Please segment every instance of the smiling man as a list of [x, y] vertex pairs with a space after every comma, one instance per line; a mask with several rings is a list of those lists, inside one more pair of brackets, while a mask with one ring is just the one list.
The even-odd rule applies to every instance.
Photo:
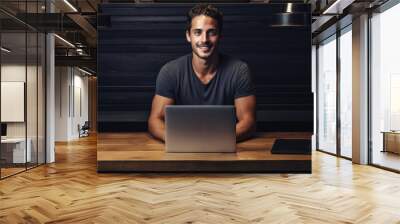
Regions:
[[186, 39], [191, 45], [192, 49], [192, 53], [169, 62], [162, 67], [157, 78], [156, 85], [156, 92], [152, 102], [152, 107], [148, 122], [149, 131], [155, 137], [163, 141], [165, 140], [164, 109], [166, 105], [234, 105], [236, 109], [236, 115], [237, 119], [236, 128], [237, 141], [243, 140], [251, 136], [255, 129], [255, 113], [256, 99], [254, 94], [255, 90], [251, 80], [250, 71], [247, 64], [241, 61], [218, 52], [218, 44], [221, 38], [223, 19], [222, 13], [217, 10], [214, 6], [206, 4], [198, 4], [189, 11], [187, 16]]

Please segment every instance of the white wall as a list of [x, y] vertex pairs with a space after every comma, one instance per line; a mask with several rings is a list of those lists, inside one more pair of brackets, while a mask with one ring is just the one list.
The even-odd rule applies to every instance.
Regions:
[[[1, 66], [1, 81], [11, 81], [26, 82], [25, 78], [27, 69], [28, 78], [27, 95], [27, 109], [28, 131], [28, 138], [29, 134], [34, 132], [36, 138], [36, 126], [37, 118], [36, 109], [37, 105], [36, 90], [36, 79], [30, 76], [32, 75], [36, 76], [36, 66], [29, 66], [25, 67], [25, 64], [22, 65], [18, 64], [6, 64]], [[25, 122], [7, 122], [7, 133], [8, 137], [25, 137]], [[7, 108], [1, 108], [1, 110], [7, 110]]]
[[66, 67], [56, 67], [55, 70], [55, 141], [68, 141], [68, 135], [69, 123], [68, 125], [69, 113], [68, 109], [69, 107], [69, 94], [68, 96], [70, 82], [69, 69]]
[[2, 65], [1, 68], [1, 75], [2, 81], [21, 81], [25, 82], [25, 64], [21, 65], [15, 64], [11, 64], [7, 65]]
[[56, 74], [55, 107], [55, 141], [70, 141], [79, 138], [78, 125], [83, 125], [85, 121], [88, 121], [88, 77], [75, 68], [69, 67], [56, 67]]
[[74, 107], [72, 109], [72, 115], [73, 119], [71, 120], [72, 122], [72, 134], [76, 139], [79, 135], [78, 130], [78, 125], [82, 126], [85, 122], [86, 121], [88, 121], [88, 77], [86, 76], [82, 76], [82, 73], [80, 73], [79, 70], [77, 75], [77, 70], [74, 70], [74, 80], [73, 84], [74, 88], [73, 97], [74, 101], [73, 103]]

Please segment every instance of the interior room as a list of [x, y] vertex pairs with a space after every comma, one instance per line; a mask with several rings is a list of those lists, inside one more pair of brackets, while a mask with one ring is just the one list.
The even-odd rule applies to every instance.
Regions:
[[371, 22], [372, 35], [371, 51], [376, 52], [371, 58], [372, 62], [371, 75], [372, 80], [371, 93], [371, 114], [372, 156], [372, 161], [375, 165], [390, 167], [388, 168], [399, 170], [400, 159], [398, 149], [400, 123], [399, 116], [399, 103], [396, 97], [400, 94], [399, 83], [400, 66], [394, 60], [394, 55], [398, 48], [397, 44], [393, 44], [395, 39], [400, 36], [399, 32], [393, 32], [391, 27], [395, 25], [393, 21], [399, 20], [400, 7], [397, 5], [388, 10], [383, 13], [373, 15]]
[[[219, 6], [226, 19], [223, 31], [224, 37], [219, 46], [220, 52], [239, 58], [247, 62], [250, 68], [256, 91], [257, 105], [256, 115], [257, 119], [257, 133], [255, 138], [240, 143], [235, 153], [189, 153], [168, 153], [168, 143], [164, 144], [147, 137], [147, 121], [150, 111], [156, 83], [155, 77], [163, 64], [188, 53], [190, 49], [182, 32], [185, 22], [184, 17], [176, 17], [177, 13], [187, 11], [193, 6], [176, 4], [162, 5], [135, 5], [134, 4], [100, 4], [98, 14], [98, 74], [98, 95], [98, 150], [97, 159], [99, 172], [117, 171], [176, 172], [182, 171], [191, 172], [209, 171], [218, 172], [224, 171], [231, 172], [278, 172], [311, 173], [311, 158], [308, 152], [302, 153], [302, 146], [298, 145], [296, 154], [273, 154], [273, 146], [277, 149], [275, 142], [311, 140], [313, 104], [311, 84], [311, 58], [303, 56], [311, 54], [310, 28], [310, 8], [306, 5], [299, 5], [291, 10], [297, 16], [285, 15], [281, 19], [279, 16], [287, 11], [283, 4], [243, 5], [228, 4]], [[197, 138], [200, 134], [196, 133], [194, 137], [190, 135], [190, 131], [179, 132], [179, 139]], [[207, 124], [206, 120], [192, 126], [198, 129]], [[201, 120], [201, 113], [197, 114], [194, 110], [190, 115]], [[208, 146], [215, 144], [211, 138], [207, 138]], [[180, 148], [179, 142], [173, 144], [173, 148]], [[193, 148], [193, 142], [182, 148]], [[221, 128], [208, 128], [208, 133]], [[210, 123], [218, 123], [221, 118], [217, 118]], [[291, 51], [290, 60], [285, 53]], [[220, 135], [218, 130], [212, 135]], [[194, 122], [191, 118], [186, 123]], [[168, 29], [168, 35], [163, 34]], [[306, 148], [311, 149], [311, 143]], [[136, 15], [140, 9], [140, 16]]]
[[[44, 112], [45, 108], [45, 76], [44, 72], [45, 60], [45, 35], [32, 27], [27, 27], [20, 23], [16, 22], [8, 26], [2, 26], [1, 42], [2, 46], [1, 59], [1, 124], [2, 130], [1, 169], [2, 177], [6, 177], [38, 166], [45, 162], [45, 116]], [[7, 21], [8, 15], [2, 12], [1, 17]]]
[[[214, 1], [128, 0], [1, 0], [0, 5], [0, 121], [1, 125], [0, 164], [0, 223], [324, 223], [400, 223], [400, 193], [400, 69], [398, 59], [400, 32], [400, 3], [396, 0], [300, 0], [218, 0]], [[224, 98], [211, 97], [220, 92]]]

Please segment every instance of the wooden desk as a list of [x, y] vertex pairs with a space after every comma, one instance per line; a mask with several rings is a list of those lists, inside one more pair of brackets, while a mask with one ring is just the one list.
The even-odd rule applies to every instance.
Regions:
[[2, 151], [2, 157], [5, 161], [5, 163], [14, 164], [18, 164], [28, 162], [32, 161], [31, 160], [31, 146], [32, 142], [30, 138], [27, 138], [26, 151], [25, 148], [25, 138], [8, 138], [4, 139], [1, 139]]
[[270, 172], [311, 173], [311, 155], [271, 154], [270, 150], [276, 138], [299, 139], [311, 139], [311, 133], [297, 132], [293, 133], [275, 132], [273, 133], [258, 133], [256, 137], [250, 140], [237, 144], [237, 153], [166, 153], [164, 150], [164, 144], [152, 138], [146, 133], [99, 133], [97, 143], [97, 156], [98, 172]]

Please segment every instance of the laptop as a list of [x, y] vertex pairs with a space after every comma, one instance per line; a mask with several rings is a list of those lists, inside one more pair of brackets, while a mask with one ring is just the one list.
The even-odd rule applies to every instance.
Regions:
[[190, 153], [207, 152], [236, 152], [236, 116], [234, 106], [216, 105], [168, 105], [165, 109], [165, 115], [166, 135], [165, 139], [166, 147], [166, 152], [186, 152]]

